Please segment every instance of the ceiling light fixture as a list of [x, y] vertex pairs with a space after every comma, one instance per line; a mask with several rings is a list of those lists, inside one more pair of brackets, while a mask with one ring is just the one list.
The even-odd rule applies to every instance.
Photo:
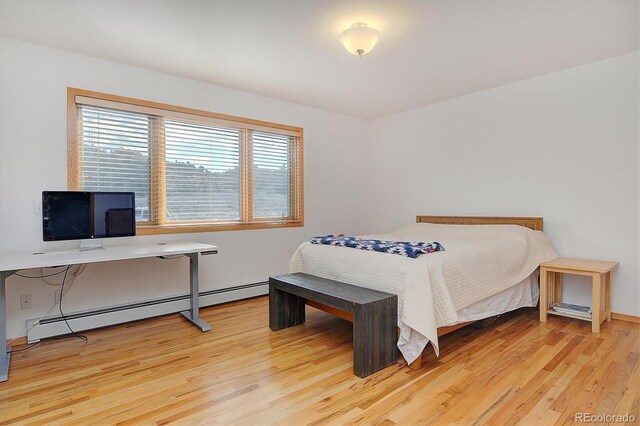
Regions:
[[370, 27], [365, 22], [357, 22], [340, 34], [340, 41], [350, 53], [361, 56], [369, 52], [379, 40], [380, 32], [375, 29]]

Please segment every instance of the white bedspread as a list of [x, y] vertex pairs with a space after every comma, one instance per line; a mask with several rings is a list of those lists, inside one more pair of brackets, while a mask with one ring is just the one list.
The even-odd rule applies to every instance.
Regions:
[[398, 325], [401, 331], [398, 346], [407, 361], [411, 362], [419, 356], [427, 343], [431, 342], [438, 356], [437, 327], [459, 323], [457, 311], [517, 284], [531, 274], [542, 262], [554, 260], [558, 255], [549, 239], [542, 232], [515, 225], [446, 225], [419, 223], [402, 228], [392, 233], [366, 236], [385, 240], [439, 242], [445, 247], [445, 251], [421, 255], [416, 260], [393, 254], [373, 252], [350, 248], [311, 244], [307, 242], [301, 244], [291, 259], [289, 273], [300, 272], [374, 289], [398, 295]]

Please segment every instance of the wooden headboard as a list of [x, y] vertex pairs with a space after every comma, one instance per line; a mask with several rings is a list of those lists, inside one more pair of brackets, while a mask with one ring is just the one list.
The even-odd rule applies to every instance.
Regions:
[[520, 225], [535, 230], [543, 231], [543, 217], [493, 217], [471, 216], [429, 216], [419, 215], [415, 217], [417, 223], [449, 224], [463, 225], [502, 224]]

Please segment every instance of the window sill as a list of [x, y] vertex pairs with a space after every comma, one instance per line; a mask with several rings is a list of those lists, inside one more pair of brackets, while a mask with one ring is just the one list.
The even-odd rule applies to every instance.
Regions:
[[257, 229], [285, 228], [294, 227], [303, 227], [305, 223], [301, 220], [297, 221], [270, 221], [243, 223], [238, 222], [234, 223], [208, 224], [175, 224], [159, 226], [155, 225], [141, 225], [137, 226], [136, 235], [176, 234], [183, 233], [191, 233], [210, 232]]

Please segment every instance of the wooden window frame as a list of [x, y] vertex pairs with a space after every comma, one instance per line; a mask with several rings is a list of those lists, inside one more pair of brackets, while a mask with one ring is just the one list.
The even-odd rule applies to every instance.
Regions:
[[[292, 219], [272, 218], [253, 219], [253, 179], [251, 130], [241, 129], [240, 152], [240, 221], [221, 220], [178, 222], [165, 223], [166, 199], [165, 158], [157, 155], [150, 155], [150, 188], [149, 201], [150, 222], [137, 222], [137, 235], [144, 235], [222, 231], [252, 229], [304, 227], [304, 185], [303, 128], [240, 117], [149, 101], [68, 87], [67, 92], [67, 161], [67, 185], [69, 190], [81, 190], [81, 176], [80, 151], [82, 147], [78, 137], [78, 106], [75, 100], [78, 96], [128, 105], [229, 121], [270, 129], [277, 134], [278, 130], [300, 134], [295, 147], [296, 152], [292, 153], [290, 167], [290, 198]], [[149, 150], [162, 150], [163, 137], [159, 137], [155, 144], [150, 144]], [[151, 212], [157, 213], [157, 217], [151, 217]]]

